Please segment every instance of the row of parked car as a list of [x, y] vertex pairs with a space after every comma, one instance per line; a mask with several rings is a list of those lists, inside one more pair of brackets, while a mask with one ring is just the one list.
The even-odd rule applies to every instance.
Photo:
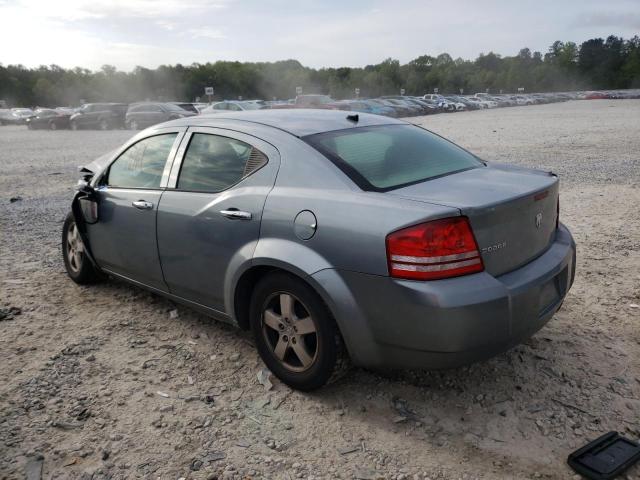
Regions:
[[125, 128], [136, 130], [169, 120], [202, 114], [214, 114], [229, 111], [240, 111], [262, 109], [315, 108], [351, 111], [398, 117], [403, 117], [513, 106], [522, 106], [582, 99], [607, 99], [640, 98], [640, 90], [573, 92], [520, 94], [500, 94], [478, 93], [474, 95], [452, 95], [426, 94], [422, 96], [410, 96], [404, 95], [336, 100], [326, 95], [299, 95], [294, 99], [285, 101], [241, 100], [227, 100], [210, 104], [199, 102], [140, 102], [131, 104], [119, 103], [89, 103], [77, 108], [66, 107], [29, 109], [25, 108], [0, 109], [0, 125], [17, 124], [27, 125], [29, 129], [99, 129], [104, 130]]

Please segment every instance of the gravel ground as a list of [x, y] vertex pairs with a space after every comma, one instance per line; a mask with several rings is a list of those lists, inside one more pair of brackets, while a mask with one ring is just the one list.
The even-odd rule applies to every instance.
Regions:
[[[548, 325], [527, 342], [487, 362], [444, 372], [405, 371], [382, 374], [356, 369], [339, 382], [311, 395], [294, 392], [275, 380], [270, 391], [257, 382], [257, 373], [263, 366], [248, 335], [134, 287], [111, 281], [87, 288], [77, 286], [66, 277], [60, 257], [60, 231], [76, 179], [76, 166], [122, 143], [131, 132], [33, 132], [20, 127], [0, 127], [0, 316], [17, 307], [0, 325], [0, 479], [43, 478], [335, 479], [471, 479], [574, 478], [565, 461], [568, 453], [606, 431], [617, 430], [632, 438], [640, 438], [640, 173], [640, 100], [577, 102], [412, 118], [485, 158], [550, 169], [561, 176], [561, 218], [572, 230], [579, 246], [576, 281], [561, 310]], [[640, 468], [634, 467], [626, 476], [639, 480]]]

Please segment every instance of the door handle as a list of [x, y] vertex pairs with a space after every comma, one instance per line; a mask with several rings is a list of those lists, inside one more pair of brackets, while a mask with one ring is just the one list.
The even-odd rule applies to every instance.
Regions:
[[225, 210], [221, 210], [220, 213], [227, 218], [232, 219], [249, 220], [252, 218], [252, 214], [250, 212], [242, 211], [238, 210], [234, 208], [232, 208]]
[[132, 204], [135, 208], [143, 210], [149, 210], [153, 208], [153, 203], [142, 200], [138, 200], [140, 201], [133, 201]]

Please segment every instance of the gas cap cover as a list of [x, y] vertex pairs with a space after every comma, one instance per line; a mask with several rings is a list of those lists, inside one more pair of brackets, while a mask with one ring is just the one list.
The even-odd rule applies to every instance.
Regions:
[[313, 212], [307, 210], [303, 210], [296, 215], [294, 222], [294, 232], [297, 237], [302, 240], [308, 240], [313, 237], [317, 229], [317, 221], [316, 217]]

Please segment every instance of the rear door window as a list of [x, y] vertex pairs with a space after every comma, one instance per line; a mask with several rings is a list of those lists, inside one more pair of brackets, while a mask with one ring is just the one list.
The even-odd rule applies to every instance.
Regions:
[[364, 190], [385, 191], [483, 165], [478, 159], [468, 152], [441, 137], [421, 128], [411, 125], [382, 125], [348, 129], [307, 136], [304, 140], [331, 160]]
[[106, 182], [109, 187], [155, 189], [159, 188], [165, 166], [176, 137], [178, 133], [169, 133], [146, 138], [132, 145], [113, 162], [109, 169]]
[[244, 142], [232, 138], [202, 133], [193, 133], [183, 159], [177, 184], [179, 190], [206, 192], [219, 192], [232, 186], [267, 163], [267, 157], [261, 152]]

